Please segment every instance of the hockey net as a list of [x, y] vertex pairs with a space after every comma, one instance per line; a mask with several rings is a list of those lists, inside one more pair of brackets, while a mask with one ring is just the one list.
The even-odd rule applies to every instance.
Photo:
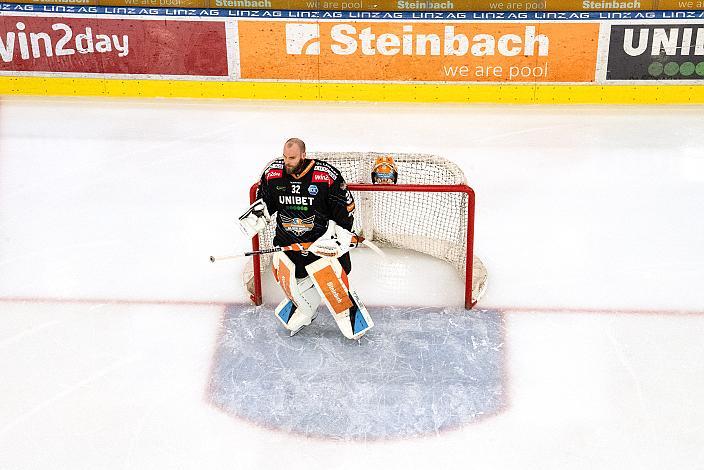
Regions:
[[[392, 247], [412, 250], [444, 260], [454, 266], [465, 282], [465, 307], [469, 309], [478, 301], [486, 289], [487, 272], [482, 262], [473, 255], [474, 217], [474, 192], [467, 184], [464, 174], [456, 164], [440, 157], [422, 154], [355, 152], [309, 152], [307, 157], [328, 161], [341, 172], [355, 199], [355, 210], [353, 231], [371, 240], [380, 247]], [[253, 261], [244, 274], [244, 281], [254, 303], [258, 305], [262, 303], [261, 274], [271, 266], [271, 255], [253, 256]], [[371, 185], [372, 168], [377, 157], [391, 155], [398, 166], [398, 184]], [[273, 219], [265, 231], [253, 240], [253, 250], [272, 248], [275, 228]], [[250, 198], [253, 203], [256, 192], [256, 183], [250, 190]]]

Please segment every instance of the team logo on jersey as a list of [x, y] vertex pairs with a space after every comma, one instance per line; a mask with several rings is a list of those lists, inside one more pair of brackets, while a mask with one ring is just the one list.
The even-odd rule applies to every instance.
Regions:
[[304, 218], [300, 218], [296, 217], [292, 218], [282, 215], [281, 214], [281, 219], [283, 228], [287, 231], [289, 231], [299, 236], [313, 229], [315, 216]]
[[318, 191], [318, 187], [316, 185], [312, 185], [308, 187], [308, 192], [313, 196], [317, 195], [319, 190]]

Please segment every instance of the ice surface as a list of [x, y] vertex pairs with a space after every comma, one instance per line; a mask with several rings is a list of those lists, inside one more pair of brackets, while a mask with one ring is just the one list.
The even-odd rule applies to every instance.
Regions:
[[313, 323], [293, 337], [276, 320], [270, 307], [231, 305], [226, 310], [211, 377], [210, 393], [214, 404], [231, 414], [267, 427], [307, 436], [340, 439], [371, 439], [420, 437], [456, 428], [496, 413], [504, 403], [503, 324], [499, 313], [485, 310], [468, 312], [457, 308], [436, 308], [370, 307], [370, 313], [378, 324], [357, 342], [343, 338], [329, 312], [321, 312]]
[[[479, 106], [128, 100], [19, 99], [0, 101], [0, 467], [14, 470], [79, 469], [227, 468], [269, 470], [435, 468], [660, 470], [664, 468], [704, 468], [704, 288], [704, 217], [704, 157], [701, 150], [704, 107]], [[323, 311], [310, 330], [288, 339], [269, 312], [281, 295], [266, 275], [264, 296], [270, 310], [249, 309], [241, 278], [245, 260], [210, 264], [207, 256], [240, 252], [248, 247], [233, 220], [247, 205], [247, 190], [266, 161], [280, 154], [285, 137], [300, 136], [316, 151], [392, 151], [436, 153], [461, 165], [477, 195], [476, 251], [489, 269], [489, 289], [479, 305], [489, 316], [413, 310], [403, 319], [403, 306], [461, 306], [461, 282], [452, 266], [407, 252], [391, 253], [386, 263], [363, 250], [354, 250], [351, 282], [374, 315], [376, 326], [360, 344], [344, 341]], [[243, 390], [264, 404], [257, 382], [293, 396], [311, 388], [322, 395], [324, 378], [330, 378], [337, 402], [353, 408], [338, 395], [344, 384], [354, 383], [328, 373], [353, 370], [357, 353], [373, 361], [358, 388], [375, 398], [368, 426], [345, 415], [289, 415], [282, 398], [254, 408], [234, 397]], [[457, 342], [471, 355], [470, 340], [481, 319], [491, 321], [484, 337], [500, 350], [478, 349], [476, 361], [458, 359]], [[286, 372], [268, 351], [299, 366], [278, 383], [262, 371]], [[432, 383], [460, 383], [458, 394]], [[463, 392], [469, 401], [444, 408]], [[390, 416], [382, 405], [397, 406], [400, 416]], [[464, 365], [464, 375], [442, 364]], [[416, 321], [423, 333], [406, 331]], [[395, 307], [388, 315], [377, 309]]]

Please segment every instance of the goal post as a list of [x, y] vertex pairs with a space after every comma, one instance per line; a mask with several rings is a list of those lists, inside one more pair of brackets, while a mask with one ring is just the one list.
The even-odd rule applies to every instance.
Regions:
[[[310, 153], [309, 157], [328, 161], [340, 170], [355, 199], [355, 218], [352, 230], [370, 239], [380, 246], [408, 249], [439, 258], [453, 265], [465, 281], [464, 307], [471, 310], [486, 289], [487, 274], [484, 265], [474, 254], [475, 192], [467, 184], [463, 173], [454, 163], [436, 156], [416, 154], [372, 153]], [[263, 301], [261, 276], [270, 263], [270, 256], [253, 256], [251, 268], [245, 271], [245, 284], [255, 305], [261, 305]], [[398, 184], [371, 184], [371, 166], [378, 155], [391, 155], [398, 166]], [[272, 247], [275, 224], [273, 220], [261, 236], [257, 235], [252, 240], [253, 251]], [[250, 188], [250, 203], [255, 201], [258, 182]]]

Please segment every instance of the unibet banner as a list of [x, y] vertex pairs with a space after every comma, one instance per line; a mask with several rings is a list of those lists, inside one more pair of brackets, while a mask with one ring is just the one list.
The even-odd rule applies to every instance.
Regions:
[[595, 78], [599, 25], [595, 23], [513, 23], [327, 22], [238, 21], [241, 79], [382, 81], [479, 82], [593, 82]]
[[704, 80], [704, 23], [681, 23], [679, 24], [643, 24], [611, 25], [609, 46], [607, 80]]

